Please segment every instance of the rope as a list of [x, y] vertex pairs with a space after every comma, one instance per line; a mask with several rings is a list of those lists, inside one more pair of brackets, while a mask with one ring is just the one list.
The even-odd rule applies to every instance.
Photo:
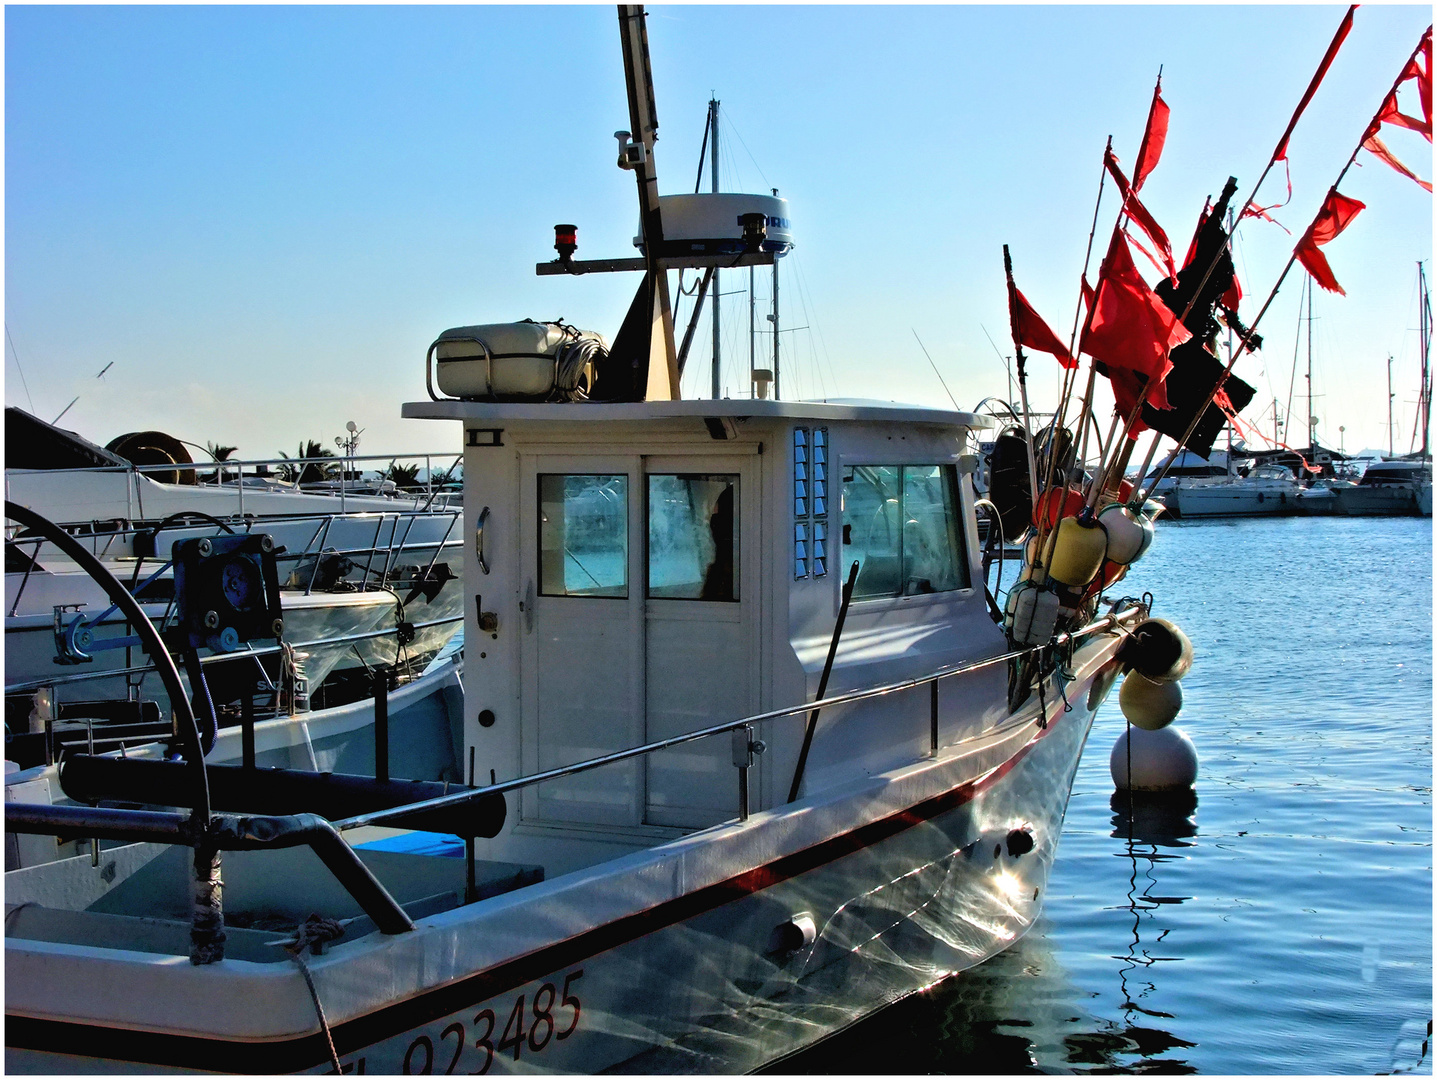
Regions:
[[288, 941], [271, 943], [282, 945], [299, 967], [315, 1007], [320, 1026], [325, 1039], [336, 1076], [343, 1072], [327, 1019], [313, 979], [303, 955], [317, 946], [340, 937], [344, 934], [344, 926], [338, 921], [312, 913], [296, 930], [293, 938]]

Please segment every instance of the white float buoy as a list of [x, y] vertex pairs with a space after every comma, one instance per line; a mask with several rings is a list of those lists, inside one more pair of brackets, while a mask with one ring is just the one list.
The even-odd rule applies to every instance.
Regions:
[[1154, 731], [1164, 728], [1176, 718], [1182, 707], [1183, 697], [1179, 682], [1155, 681], [1133, 669], [1124, 679], [1119, 695], [1119, 703], [1124, 716], [1137, 728]]
[[[1196, 780], [1198, 765], [1196, 748], [1190, 738], [1180, 729], [1171, 726], [1152, 731], [1130, 726], [1117, 740], [1110, 758], [1110, 771], [1117, 789], [1141, 792], [1173, 792], [1191, 788]], [[1128, 769], [1131, 759], [1131, 777]]]
[[1125, 566], [1136, 561], [1151, 544], [1154, 530], [1153, 523], [1147, 518], [1136, 514], [1127, 507], [1117, 502], [1104, 508], [1097, 517], [1107, 531], [1108, 543], [1106, 558], [1111, 562]]

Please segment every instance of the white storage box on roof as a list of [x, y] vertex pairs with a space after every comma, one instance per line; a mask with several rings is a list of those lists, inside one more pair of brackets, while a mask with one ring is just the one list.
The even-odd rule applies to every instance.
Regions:
[[436, 362], [439, 391], [454, 397], [472, 399], [582, 399], [593, 384], [593, 363], [607, 354], [607, 343], [602, 335], [556, 322], [527, 321], [469, 326], [444, 331], [430, 348], [430, 355]]
[[[765, 216], [766, 236], [761, 249], [781, 258], [793, 247], [793, 240], [787, 200], [769, 195], [729, 193], [699, 193], [661, 196], [659, 201], [665, 247], [671, 254], [678, 248], [696, 254], [740, 253], [745, 250], [742, 219], [745, 214], [760, 213]], [[642, 235], [634, 237], [634, 246], [643, 248]]]

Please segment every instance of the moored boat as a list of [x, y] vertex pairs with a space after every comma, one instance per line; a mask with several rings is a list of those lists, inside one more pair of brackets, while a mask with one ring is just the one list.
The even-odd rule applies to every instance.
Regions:
[[1430, 486], [1431, 482], [1431, 461], [1411, 460], [1392, 460], [1373, 463], [1366, 468], [1357, 484], [1336, 492], [1334, 513], [1348, 516], [1403, 516], [1408, 515], [1431, 516]]

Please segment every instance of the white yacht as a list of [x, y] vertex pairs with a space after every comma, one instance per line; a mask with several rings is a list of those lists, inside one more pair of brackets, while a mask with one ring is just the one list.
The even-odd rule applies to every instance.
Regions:
[[1180, 518], [1251, 516], [1276, 516], [1296, 513], [1298, 508], [1297, 497], [1302, 490], [1290, 468], [1278, 465], [1255, 466], [1247, 476], [1211, 482], [1190, 483], [1179, 480], [1164, 501], [1171, 513]]

